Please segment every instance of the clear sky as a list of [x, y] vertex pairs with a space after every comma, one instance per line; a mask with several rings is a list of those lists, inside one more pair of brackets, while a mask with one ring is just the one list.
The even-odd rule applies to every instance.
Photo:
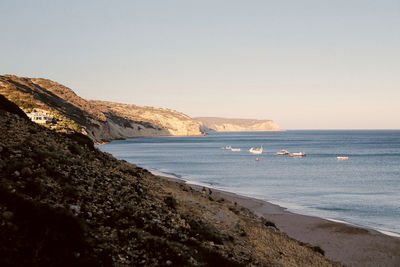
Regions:
[[68, 86], [84, 98], [169, 108], [181, 111], [191, 116], [216, 116], [240, 118], [274, 119], [283, 129], [400, 129], [400, 0], [394, 0], [303, 0], [258, 0], [170, 0], [114, 1], [0, 0], [0, 74], [13, 74], [21, 76], [49, 78]]

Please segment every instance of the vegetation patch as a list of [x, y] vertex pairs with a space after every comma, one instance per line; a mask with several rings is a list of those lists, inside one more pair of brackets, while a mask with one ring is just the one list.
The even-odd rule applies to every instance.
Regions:
[[164, 199], [165, 204], [169, 207], [173, 209], [176, 209], [177, 203], [176, 199], [172, 196], [166, 196]]
[[214, 242], [216, 244], [223, 244], [223, 235], [219, 234], [217, 230], [212, 226], [208, 224], [201, 220], [195, 220], [191, 218], [187, 217], [186, 220], [187, 222], [190, 226], [190, 235], [195, 236], [201, 240]]
[[268, 227], [273, 227], [277, 229], [278, 229], [275, 223], [268, 220], [263, 217], [261, 219], [263, 224]]
[[325, 251], [319, 246], [317, 245], [313, 245], [308, 243], [300, 242], [301, 241], [297, 242], [302, 246], [306, 247], [324, 256], [325, 255]]

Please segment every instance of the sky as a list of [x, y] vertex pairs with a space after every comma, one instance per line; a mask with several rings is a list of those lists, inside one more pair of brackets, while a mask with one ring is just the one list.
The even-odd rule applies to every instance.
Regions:
[[237, 118], [273, 119], [283, 129], [400, 129], [400, 0], [379, 0], [278, 0], [274, 1], [262, 0], [175, 0], [117, 1], [0, 0], [0, 74], [47, 78], [65, 85], [84, 98], [174, 109], [192, 116], [212, 116]]

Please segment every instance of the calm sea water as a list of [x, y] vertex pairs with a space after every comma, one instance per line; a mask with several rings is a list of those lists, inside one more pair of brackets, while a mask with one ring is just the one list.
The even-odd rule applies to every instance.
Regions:
[[[193, 182], [276, 203], [294, 212], [342, 221], [361, 226], [400, 234], [400, 130], [364, 131], [305, 131], [226, 133], [213, 133], [209, 136], [189, 137], [142, 138], [117, 141], [98, 147], [103, 151], [108, 152], [119, 158], [138, 165], [154, 172], [171, 175]], [[275, 155], [280, 149], [286, 149], [292, 152], [305, 152], [308, 157], [296, 158]], [[256, 156], [248, 152], [249, 147], [258, 147], [262, 145], [265, 153]], [[230, 145], [235, 148], [241, 148], [240, 152], [222, 150], [221, 146]], [[348, 161], [337, 161], [336, 156], [350, 156]], [[260, 157], [260, 161], [255, 161], [256, 157]]]

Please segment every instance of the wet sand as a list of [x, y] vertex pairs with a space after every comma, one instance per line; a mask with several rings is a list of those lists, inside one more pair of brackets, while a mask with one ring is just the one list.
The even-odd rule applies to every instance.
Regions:
[[[255, 214], [268, 220], [275, 223], [278, 228], [293, 238], [303, 242], [320, 246], [325, 252], [325, 256], [349, 266], [400, 266], [400, 238], [386, 235], [374, 230], [362, 228], [338, 222], [335, 222], [320, 218], [292, 213], [277, 205], [264, 201], [238, 195], [233, 193], [212, 189], [212, 197], [223, 198], [228, 201], [235, 203], [250, 210]], [[186, 182], [179, 179], [160, 176], [161, 178], [183, 183]], [[197, 190], [201, 190], [202, 186], [187, 184]]]

